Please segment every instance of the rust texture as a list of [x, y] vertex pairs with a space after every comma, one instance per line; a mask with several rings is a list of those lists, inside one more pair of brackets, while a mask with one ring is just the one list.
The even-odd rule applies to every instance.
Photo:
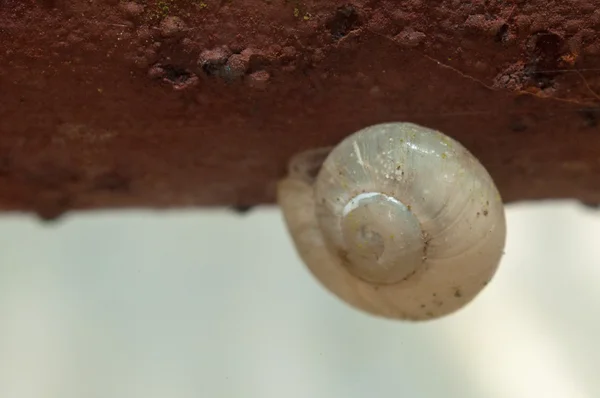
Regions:
[[600, 11], [595, 0], [446, 0], [374, 1], [224, 0], [0, 0], [0, 209], [32, 211], [48, 219], [72, 209], [124, 207], [175, 207], [229, 205], [244, 209], [252, 205], [273, 202], [275, 182], [284, 175], [287, 160], [300, 150], [331, 145], [366, 125], [391, 121], [410, 121], [441, 130], [465, 144], [490, 171], [506, 201], [575, 198], [586, 203], [600, 203]]

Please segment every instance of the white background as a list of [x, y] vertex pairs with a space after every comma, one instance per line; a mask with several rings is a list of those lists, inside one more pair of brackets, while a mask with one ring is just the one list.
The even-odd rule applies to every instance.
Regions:
[[277, 208], [265, 208], [240, 216], [226, 211], [97, 213], [73, 215], [55, 225], [43, 225], [29, 216], [4, 216], [0, 218], [0, 398], [223, 397], [292, 398], [414, 397], [501, 398], [511, 397], [556, 398], [600, 397], [600, 213], [569, 203], [514, 204], [508, 208], [509, 232], [505, 258], [494, 280], [474, 302], [459, 313], [437, 321], [415, 324], [376, 319], [346, 306], [322, 288], [298, 260]]

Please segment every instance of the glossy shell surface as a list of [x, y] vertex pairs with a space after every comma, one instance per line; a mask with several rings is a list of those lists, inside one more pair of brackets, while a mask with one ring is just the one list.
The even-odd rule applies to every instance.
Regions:
[[351, 305], [376, 315], [392, 318], [417, 320], [432, 319], [454, 312], [472, 300], [493, 277], [502, 256], [505, 242], [506, 226], [503, 203], [491, 177], [475, 157], [458, 142], [437, 131], [409, 123], [388, 123], [369, 127], [349, 136], [332, 149], [319, 149], [300, 154], [291, 160], [289, 176], [278, 184], [278, 200], [298, 253], [316, 278], [330, 291]]

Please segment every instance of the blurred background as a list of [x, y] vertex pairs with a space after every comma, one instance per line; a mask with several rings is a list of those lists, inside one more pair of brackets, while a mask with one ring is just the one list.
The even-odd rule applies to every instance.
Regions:
[[325, 397], [528, 397], [559, 398], [600, 397], [600, 212], [568, 202], [509, 205], [506, 255], [494, 280], [475, 301], [457, 314], [435, 321], [416, 324], [377, 319], [350, 308], [323, 289], [298, 260], [277, 208], [260, 208], [242, 216], [228, 211], [110, 212], [72, 215], [56, 224], [42, 224], [32, 217], [3, 215], [0, 219], [0, 398], [191, 397], [258, 397], [262, 398]]

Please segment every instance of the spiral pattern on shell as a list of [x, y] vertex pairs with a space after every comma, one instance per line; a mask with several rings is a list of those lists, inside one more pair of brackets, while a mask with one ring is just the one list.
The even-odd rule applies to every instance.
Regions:
[[300, 154], [291, 161], [289, 176], [278, 186], [278, 200], [298, 251], [312, 273], [332, 292], [351, 305], [377, 315], [402, 319], [431, 319], [454, 312], [472, 300], [492, 278], [500, 261], [505, 243], [506, 225], [502, 200], [491, 177], [477, 159], [457, 141], [437, 131], [409, 123], [386, 123], [365, 128], [346, 138], [333, 149], [319, 149]]

